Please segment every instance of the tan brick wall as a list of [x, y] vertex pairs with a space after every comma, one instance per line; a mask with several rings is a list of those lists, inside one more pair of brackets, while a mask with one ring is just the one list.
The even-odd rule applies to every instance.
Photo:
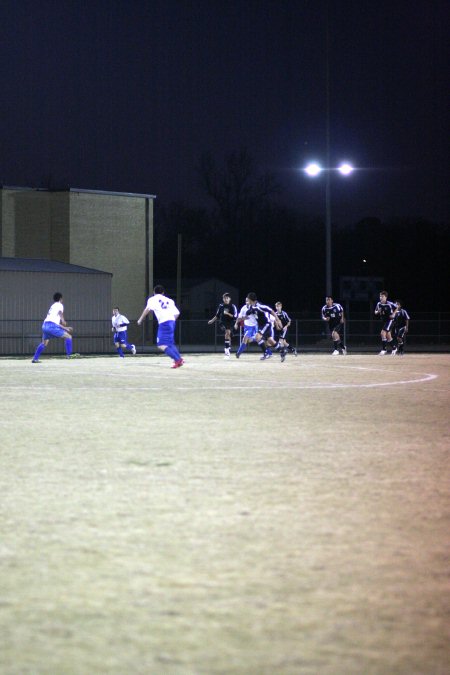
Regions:
[[[146, 300], [145, 283], [146, 274], [145, 209], [145, 198], [111, 195], [80, 193], [70, 193], [70, 263], [85, 266], [112, 273], [112, 300], [130, 320], [139, 317]], [[151, 212], [151, 234], [153, 230], [153, 221]], [[149, 249], [153, 251], [153, 240]]]

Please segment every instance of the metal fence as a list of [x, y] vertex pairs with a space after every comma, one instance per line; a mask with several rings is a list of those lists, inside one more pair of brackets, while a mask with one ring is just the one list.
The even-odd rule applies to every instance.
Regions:
[[[408, 349], [412, 351], [450, 351], [450, 313], [440, 313], [428, 318], [420, 318], [412, 320], [407, 340]], [[33, 354], [41, 338], [41, 330], [42, 320], [0, 320], [0, 355], [28, 355]], [[176, 340], [182, 352], [220, 352], [223, 348], [223, 337], [216, 324], [209, 326], [204, 319], [178, 320], [176, 331]], [[85, 354], [102, 354], [115, 353], [112, 338], [111, 324], [109, 320], [87, 320], [76, 322], [74, 326], [74, 351]], [[327, 326], [319, 319], [302, 318], [293, 320], [289, 330], [288, 339], [291, 345], [302, 351], [329, 351], [332, 346]], [[358, 351], [372, 350], [378, 348], [380, 327], [379, 322], [369, 319], [348, 319], [345, 325], [345, 340], [349, 348]], [[156, 342], [156, 325], [149, 321], [139, 328], [135, 321], [131, 323], [128, 332], [129, 341], [135, 344], [139, 353], [154, 351]], [[56, 354], [64, 354], [64, 340], [51, 340], [46, 352]], [[233, 345], [239, 344], [240, 334], [233, 337]]]

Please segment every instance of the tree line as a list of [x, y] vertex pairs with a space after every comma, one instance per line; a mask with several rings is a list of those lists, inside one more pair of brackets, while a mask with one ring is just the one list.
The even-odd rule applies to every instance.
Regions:
[[[182, 234], [182, 277], [216, 277], [240, 289], [240, 302], [248, 291], [254, 290], [260, 298], [270, 304], [279, 299], [293, 312], [314, 311], [323, 304], [325, 289], [325, 221], [285, 206], [280, 199], [281, 190], [271, 174], [258, 175], [249, 152], [242, 150], [228, 155], [222, 167], [209, 155], [202, 156], [197, 167], [200, 182], [210, 203], [209, 207], [177, 203], [162, 205], [157, 202], [155, 212], [155, 278], [174, 278], [176, 273], [177, 242], [178, 234]], [[445, 295], [449, 280], [447, 259], [450, 241], [450, 226], [421, 219], [401, 219], [385, 222], [369, 215], [364, 219], [333, 230], [333, 286], [335, 298], [339, 300], [339, 277], [344, 276], [375, 276], [383, 278], [385, 287], [396, 297], [401, 297], [411, 310], [420, 311], [449, 310]]]

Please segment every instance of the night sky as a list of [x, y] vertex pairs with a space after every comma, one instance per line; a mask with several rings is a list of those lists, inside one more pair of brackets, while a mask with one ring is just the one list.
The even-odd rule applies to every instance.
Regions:
[[[299, 170], [311, 158], [325, 162], [327, 0], [141, 0], [42, 1], [3, 0], [1, 14], [2, 103], [0, 121], [0, 179], [4, 185], [74, 187], [156, 194], [163, 205], [175, 200], [197, 205], [205, 200], [195, 168], [202, 153], [209, 152], [221, 162], [226, 155], [247, 147], [260, 173], [272, 172], [284, 190], [278, 199], [302, 212], [319, 214], [324, 209], [324, 180], [312, 182]], [[345, 158], [361, 169], [345, 180], [337, 176], [332, 181], [332, 219], [345, 224], [363, 218], [422, 217], [438, 222], [449, 222], [450, 149], [448, 119], [450, 3], [446, 0], [330, 0], [328, 4], [329, 28], [331, 166]]]

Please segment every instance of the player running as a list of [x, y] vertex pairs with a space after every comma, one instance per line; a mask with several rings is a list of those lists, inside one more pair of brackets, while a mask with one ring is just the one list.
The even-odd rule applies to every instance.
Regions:
[[281, 325], [281, 329], [274, 328], [274, 339], [276, 343], [276, 350], [280, 350], [281, 361], [284, 362], [286, 354], [289, 350], [294, 356], [297, 356], [297, 349], [291, 347], [287, 341], [286, 337], [288, 329], [291, 324], [291, 319], [285, 310], [283, 310], [281, 301], [277, 301], [275, 304], [276, 315]]
[[119, 357], [124, 358], [123, 347], [129, 350], [134, 356], [136, 353], [136, 348], [134, 344], [128, 343], [127, 334], [127, 328], [129, 324], [129, 321], [125, 315], [120, 314], [118, 306], [113, 308], [112, 323], [112, 330], [114, 334], [113, 338], [116, 349], [119, 355]]
[[404, 352], [404, 347], [406, 340], [406, 334], [408, 334], [410, 317], [407, 311], [402, 306], [402, 301], [397, 299], [395, 302], [396, 307], [393, 313], [392, 328], [394, 346], [392, 350], [392, 355], [396, 355], [403, 356]]
[[331, 354], [334, 356], [347, 354], [347, 349], [343, 342], [343, 335], [345, 320], [343, 307], [339, 303], [335, 302], [332, 296], [327, 296], [325, 305], [322, 308], [321, 312], [323, 320], [327, 322], [329, 327], [334, 346], [334, 350]]
[[382, 290], [379, 296], [379, 301], [376, 306], [374, 313], [381, 319], [382, 325], [380, 333], [382, 346], [379, 355], [386, 355], [388, 345], [392, 351], [393, 346], [393, 340], [391, 331], [394, 311], [396, 307], [394, 303], [388, 300], [388, 291]]
[[219, 327], [224, 333], [224, 350], [225, 358], [229, 358], [231, 351], [231, 342], [233, 326], [237, 318], [237, 308], [231, 301], [231, 297], [229, 293], [224, 293], [222, 297], [223, 302], [219, 304], [214, 317], [207, 322], [210, 325], [219, 320]]
[[174, 336], [176, 319], [179, 317], [180, 313], [174, 302], [171, 298], [165, 296], [164, 286], [158, 285], [154, 287], [154, 295], [148, 299], [146, 306], [137, 322], [140, 325], [149, 312], [153, 311], [158, 322], [157, 345], [160, 350], [168, 356], [172, 358], [174, 362], [171, 368], [178, 368], [182, 366], [184, 362], [175, 344]]
[[53, 295], [53, 303], [50, 307], [42, 325], [42, 341], [38, 346], [32, 359], [32, 363], [40, 363], [39, 357], [48, 344], [50, 339], [55, 338], [63, 338], [65, 341], [65, 349], [67, 358], [71, 358], [79, 355], [72, 354], [72, 334], [73, 328], [67, 325], [64, 316], [64, 307], [62, 303], [63, 297], [61, 293], [57, 292]]

